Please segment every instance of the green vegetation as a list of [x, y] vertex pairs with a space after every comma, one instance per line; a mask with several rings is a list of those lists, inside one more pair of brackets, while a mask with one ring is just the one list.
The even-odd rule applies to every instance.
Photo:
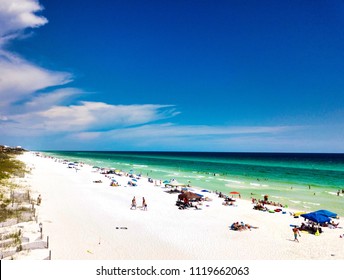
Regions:
[[13, 148], [2, 146], [0, 144], [0, 186], [3, 182], [3, 180], [8, 179], [21, 173], [21, 174], [25, 172], [25, 165], [21, 162], [17, 160], [14, 159], [14, 156], [20, 154], [24, 151], [22, 148]]
[[2, 146], [0, 144], [0, 223], [8, 219], [13, 218], [18, 216], [18, 210], [12, 210], [7, 208], [11, 201], [11, 195], [14, 189], [18, 188], [19, 186], [9, 181], [12, 178], [26, 173], [26, 169], [25, 164], [15, 159], [15, 156], [23, 152], [24, 150], [20, 148], [13, 148]]

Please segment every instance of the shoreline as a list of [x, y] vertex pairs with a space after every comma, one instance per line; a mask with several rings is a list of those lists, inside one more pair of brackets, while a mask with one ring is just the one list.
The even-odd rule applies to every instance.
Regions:
[[[27, 180], [35, 192], [42, 195], [42, 203], [38, 210], [39, 222], [43, 222], [43, 236], [49, 236], [52, 259], [69, 260], [99, 259], [144, 260], [293, 260], [325, 260], [344, 259], [344, 238], [339, 238], [344, 232], [343, 228], [327, 229], [319, 236], [303, 233], [299, 243], [293, 241], [293, 236], [290, 224], [301, 224], [301, 219], [296, 219], [288, 213], [295, 210], [287, 208], [287, 214], [255, 211], [250, 200], [236, 199], [236, 207], [222, 205], [223, 200], [213, 193], [206, 193], [212, 200], [201, 205], [202, 210], [179, 210], [175, 204], [178, 195], [166, 193], [166, 187], [156, 187], [144, 177], [138, 180], [138, 187], [125, 187], [129, 177], [115, 177], [122, 186], [110, 187], [111, 180], [103, 175], [92, 171], [92, 167], [85, 165], [78, 170], [66, 166], [50, 158], [37, 157], [32, 153], [28, 152], [18, 158], [30, 166], [34, 167]], [[130, 202], [135, 195], [139, 206], [143, 196], [147, 200], [148, 211], [130, 210]], [[233, 231], [228, 228], [236, 221], [247, 223], [259, 228], [243, 231]], [[102, 183], [92, 183], [97, 180], [102, 180]]]
[[[141, 173], [148, 177], [159, 178], [163, 180], [173, 178], [186, 184], [196, 185], [199, 188], [228, 193], [231, 191], [239, 191], [243, 197], [249, 198], [253, 196], [257, 199], [262, 199], [265, 194], [269, 194], [271, 199], [289, 207], [306, 211], [314, 211], [320, 208], [325, 209], [330, 209], [344, 217], [343, 203], [344, 193], [337, 195], [338, 189], [342, 189], [343, 184], [339, 184], [337, 188], [329, 187], [329, 183], [324, 182], [324, 178], [331, 175], [325, 174], [323, 179], [322, 175], [314, 173], [317, 177], [313, 180], [311, 174], [303, 171], [296, 171], [297, 177], [290, 178], [291, 175], [285, 175], [279, 173], [293, 174], [293, 171], [289, 162], [276, 166], [277, 170], [265, 170], [265, 163], [260, 165], [259, 157], [254, 159], [257, 165], [256, 167], [248, 165], [248, 162], [243, 159], [243, 165], [237, 164], [239, 159], [227, 158], [229, 166], [214, 155], [215, 159], [209, 161], [210, 167], [206, 167], [193, 162], [193, 157], [181, 157], [182, 162], [180, 166], [176, 163], [176, 156], [173, 152], [170, 156], [161, 156], [161, 166], [157, 156], [148, 154], [148, 156], [134, 153], [128, 155], [119, 153], [118, 156], [112, 156], [112, 152], [105, 156], [101, 153], [95, 152], [73, 152], [61, 153], [48, 152], [46, 155], [68, 160], [72, 161], [84, 162], [91, 165], [99, 165], [106, 168], [116, 168], [126, 170], [133, 169], [137, 174]], [[306, 158], [301, 158], [301, 165], [306, 167], [306, 170], [310, 170]], [[220, 166], [218, 170], [212, 163], [219, 161]], [[277, 166], [285, 166], [290, 169], [280, 170]], [[202, 158], [194, 158], [198, 162], [202, 162]], [[324, 164], [316, 167], [320, 168], [324, 168]], [[338, 174], [335, 174], [338, 184]], [[257, 171], [261, 168], [263, 173]], [[202, 163], [208, 163], [208, 159]], [[235, 164], [232, 167], [230, 163]], [[118, 155], [115, 151], [114, 155]]]

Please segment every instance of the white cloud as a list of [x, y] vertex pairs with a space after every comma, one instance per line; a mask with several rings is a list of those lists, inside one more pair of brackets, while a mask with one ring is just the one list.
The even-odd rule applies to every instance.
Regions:
[[50, 87], [63, 85], [70, 82], [72, 79], [69, 73], [48, 70], [38, 66], [5, 49], [5, 43], [11, 40], [18, 38], [25, 29], [30, 28], [35, 28], [43, 25], [47, 23], [47, 19], [42, 16], [34, 14], [43, 9], [36, 0], [1, 0], [0, 3], [0, 109], [3, 114], [10, 111], [10, 106], [15, 102], [21, 101], [24, 99], [30, 99], [35, 92]]
[[27, 98], [35, 92], [48, 87], [66, 84], [71, 81], [71, 75], [68, 73], [52, 71], [34, 65], [23, 59], [8, 52], [0, 51], [0, 107], [8, 106], [13, 102], [18, 101], [24, 98]]
[[[35, 14], [43, 9], [39, 4], [37, 0], [0, 0], [0, 35], [1, 39], [0, 44], [5, 42], [9, 38], [13, 38], [13, 34], [21, 31], [27, 28], [33, 28], [41, 26], [48, 22], [46, 18]], [[10, 37], [6, 37], [10, 35]]]
[[137, 127], [117, 129], [105, 132], [85, 132], [70, 134], [68, 138], [69, 143], [83, 143], [85, 147], [93, 143], [97, 143], [97, 147], [107, 150], [111, 149], [116, 150], [126, 149], [131, 150], [168, 150], [173, 151], [178, 150], [183, 151], [214, 151], [273, 152], [343, 152], [344, 133], [337, 133], [344, 130], [342, 125], [335, 128], [324, 126], [263, 126], [259, 127], [251, 126], [236, 127], [228, 126], [218, 126], [190, 125], [186, 126], [167, 123], [158, 125], [156, 124], [144, 125]]
[[89, 102], [81, 101], [77, 104], [68, 103], [77, 95], [83, 94], [82, 90], [66, 87], [52, 90], [48, 88], [64, 85], [72, 81], [72, 75], [68, 73], [49, 70], [34, 64], [15, 54], [5, 49], [5, 43], [19, 37], [26, 28], [33, 28], [41, 26], [47, 23], [47, 19], [36, 14], [43, 9], [36, 0], [0, 0], [0, 7], [0, 120], [1, 124], [0, 131], [1, 135], [28, 136], [44, 136], [58, 133], [65, 134], [70, 132], [95, 131], [111, 130], [120, 127], [145, 124], [174, 116], [178, 113], [173, 106], [145, 104], [141, 105], [113, 105], [100, 102]]
[[[140, 125], [175, 116], [178, 112], [171, 106], [165, 105], [153, 105], [149, 104], [137, 105], [111, 105], [100, 102], [82, 102], [78, 105], [62, 106], [54, 106], [42, 111], [30, 112], [8, 116], [2, 116], [4, 121], [2, 127], [4, 129], [3, 133], [8, 135], [12, 133], [16, 135], [46, 135], [60, 133], [87, 131], [91, 130], [96, 131], [110, 130], [116, 128], [135, 125]], [[27, 130], [28, 126], [30, 129], [29, 133]]]
[[[224, 144], [228, 141], [238, 137], [247, 137], [251, 138], [259, 135], [261, 138], [273, 135], [277, 135], [292, 131], [301, 129], [301, 127], [275, 126], [270, 127], [266, 126], [256, 127], [244, 126], [240, 127], [230, 126], [218, 126], [196, 125], [178, 125], [170, 123], [166, 123], [162, 124], [148, 124], [135, 127], [123, 128], [101, 132], [87, 132], [75, 133], [73, 136], [74, 139], [85, 140], [92, 139], [102, 141], [102, 139], [107, 139], [110, 141], [132, 142], [132, 141], [141, 143], [141, 145], [154, 146], [158, 146], [165, 145], [166, 147], [187, 146], [191, 147], [191, 146], [201, 142], [208, 143], [208, 145], [213, 145], [210, 143], [220, 143], [219, 140]], [[216, 147], [207, 147], [211, 150]]]
[[77, 88], [71, 88], [65, 87], [67, 88], [62, 88], [46, 93], [40, 93], [21, 105], [21, 113], [28, 112], [34, 112], [47, 110], [54, 106], [61, 105], [67, 102], [73, 100], [77, 96], [85, 93]]
[[177, 112], [166, 110], [165, 111], [166, 105], [116, 105], [112, 105], [100, 102], [81, 102], [81, 105], [61, 106], [56, 106], [46, 111], [39, 113], [44, 121], [45, 127], [47, 130], [54, 131], [75, 131], [95, 129], [102, 130], [107, 130], [110, 128], [135, 125], [147, 123], [172, 116]]

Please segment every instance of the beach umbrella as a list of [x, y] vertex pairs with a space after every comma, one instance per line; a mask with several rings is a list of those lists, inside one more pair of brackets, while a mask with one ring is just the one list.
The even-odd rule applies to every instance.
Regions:
[[137, 182], [137, 179], [132, 179], [132, 181]]
[[302, 214], [301, 217], [302, 217], [309, 220], [320, 224], [323, 223], [329, 222], [331, 219], [328, 217], [320, 213], [317, 213], [317, 211], [313, 212], [311, 212], [306, 214]]
[[91, 167], [93, 168], [98, 169], [101, 167], [95, 166]]
[[205, 189], [204, 189], [200, 191], [203, 192], [209, 192], [210, 194], [210, 191]]
[[240, 193], [236, 191], [233, 191], [229, 193], [232, 195], [240, 195]]
[[204, 197], [204, 195], [199, 193], [195, 193], [199, 196], [202, 197]]
[[183, 200], [184, 198], [188, 198], [186, 199], [191, 200], [196, 199], [196, 200], [201, 198], [201, 195], [191, 192], [185, 192], [183, 193], [178, 195], [178, 199]]
[[170, 181], [168, 180], [164, 180], [163, 183], [166, 184], [170, 183]]

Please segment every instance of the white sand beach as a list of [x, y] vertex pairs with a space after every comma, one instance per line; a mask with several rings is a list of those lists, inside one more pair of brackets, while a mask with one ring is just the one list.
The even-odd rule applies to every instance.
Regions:
[[[155, 186], [145, 178], [139, 179], [136, 187], [127, 186], [128, 177], [114, 175], [121, 186], [115, 187], [110, 186], [110, 179], [86, 165], [77, 170], [50, 158], [39, 157], [28, 152], [18, 158], [34, 169], [26, 178], [35, 195], [42, 194], [42, 203], [37, 208], [38, 222], [43, 224], [43, 237], [49, 236], [49, 246], [53, 260], [191, 260], [344, 260], [344, 239], [339, 236], [344, 234], [344, 228], [331, 229], [326, 227], [320, 236], [301, 232], [300, 242], [295, 242], [290, 224], [300, 225], [304, 219], [291, 216], [292, 209], [285, 209], [287, 213], [271, 213], [254, 210], [249, 198], [236, 199], [236, 207], [222, 205], [223, 200], [214, 193], [205, 193], [212, 201], [203, 201], [202, 210], [189, 209], [180, 211], [176, 205], [177, 193], [169, 194], [164, 186]], [[238, 231], [229, 230], [230, 225], [238, 220], [259, 228], [250, 230]], [[147, 202], [147, 211], [130, 209], [131, 201], [134, 195], [140, 208], [143, 196]], [[339, 226], [343, 226], [344, 222], [341, 217]], [[103, 183], [93, 183], [99, 179]]]

